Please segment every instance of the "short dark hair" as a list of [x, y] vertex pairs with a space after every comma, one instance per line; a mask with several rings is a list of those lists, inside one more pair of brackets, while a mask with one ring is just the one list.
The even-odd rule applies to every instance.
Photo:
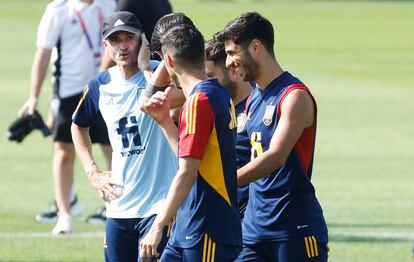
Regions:
[[253, 39], [257, 39], [262, 42], [268, 52], [274, 56], [273, 46], [274, 44], [274, 32], [273, 27], [269, 20], [262, 16], [256, 12], [246, 12], [228, 23], [223, 30], [216, 35], [216, 39], [221, 42], [228, 40], [232, 41], [236, 44], [241, 45], [244, 47], [248, 46]]
[[175, 60], [177, 64], [184, 68], [189, 69], [194, 68], [199, 69], [204, 68], [204, 57], [205, 53], [204, 48], [204, 39], [202, 34], [196, 27], [187, 25], [180, 25], [172, 28], [161, 37], [160, 41], [162, 46], [162, 50], [168, 50], [172, 56]]
[[225, 66], [226, 55], [225, 50], [224, 43], [219, 41], [214, 37], [213, 38], [205, 42], [205, 47], [206, 59], [213, 62], [215, 66]]
[[194, 26], [194, 25], [191, 19], [187, 17], [184, 13], [178, 12], [174, 13], [173, 13], [165, 15], [158, 20], [154, 27], [153, 33], [152, 34], [150, 46], [150, 50], [153, 52], [157, 52], [161, 51], [161, 44], [160, 40], [162, 36], [163, 35], [169, 30], [174, 27], [180, 25], [189, 25]]

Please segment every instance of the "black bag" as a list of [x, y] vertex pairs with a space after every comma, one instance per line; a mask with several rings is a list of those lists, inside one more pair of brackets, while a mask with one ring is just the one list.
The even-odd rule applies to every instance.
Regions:
[[15, 141], [19, 143], [29, 134], [35, 129], [39, 129], [45, 137], [50, 135], [51, 133], [47, 126], [45, 124], [40, 114], [36, 111], [31, 115], [26, 113], [24, 116], [17, 119], [12, 123], [8, 129], [7, 136], [10, 141]]

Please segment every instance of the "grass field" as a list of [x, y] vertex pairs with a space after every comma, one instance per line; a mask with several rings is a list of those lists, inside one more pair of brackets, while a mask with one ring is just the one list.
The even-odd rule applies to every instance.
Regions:
[[[245, 11], [257, 10], [272, 21], [276, 30], [276, 54], [282, 67], [298, 76], [311, 87], [318, 102], [319, 116], [316, 156], [313, 180], [328, 223], [330, 234], [330, 261], [348, 262], [413, 261], [409, 250], [414, 242], [414, 119], [414, 33], [414, 2], [406, 1], [236, 1], [198, 1], [172, 0], [174, 10], [186, 12], [208, 39], [231, 19]], [[47, 0], [2, 0], [0, 11], [0, 56], [3, 62], [0, 66], [0, 131], [4, 133], [0, 143], [0, 192], [2, 196], [0, 200], [0, 261], [103, 261], [103, 227], [86, 225], [81, 218], [75, 222], [77, 233], [70, 237], [50, 237], [51, 225], [37, 225], [32, 218], [36, 213], [46, 208], [53, 195], [50, 170], [51, 164], [50, 140], [43, 138], [37, 131], [20, 144], [8, 142], [4, 136], [8, 125], [15, 119], [17, 111], [27, 97], [30, 78], [30, 68], [34, 52], [37, 26]], [[86, 215], [102, 203], [77, 165], [76, 183], [81, 202], [86, 206]], [[39, 108], [43, 115], [47, 113], [50, 84], [46, 80]]]

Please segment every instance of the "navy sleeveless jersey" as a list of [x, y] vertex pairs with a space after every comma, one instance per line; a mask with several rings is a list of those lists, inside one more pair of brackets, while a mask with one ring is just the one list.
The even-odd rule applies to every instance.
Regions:
[[215, 242], [228, 245], [241, 246], [241, 227], [237, 201], [237, 186], [235, 154], [235, 137], [236, 119], [235, 110], [227, 91], [215, 79], [203, 81], [195, 86], [182, 108], [180, 113], [179, 130], [179, 157], [193, 157], [201, 160], [197, 176], [187, 197], [177, 212], [176, 221], [173, 227], [170, 242], [174, 246], [185, 248], [191, 248], [201, 241], [205, 234]]
[[[314, 99], [315, 109], [315, 121], [310, 127], [306, 128], [290, 153], [285, 163], [281, 167], [260, 179], [250, 184], [250, 191], [249, 200], [243, 223], [243, 243], [254, 243], [266, 241], [288, 240], [293, 238], [328, 233], [321, 206], [316, 198], [314, 188], [310, 180], [311, 179], [316, 129], [316, 103]], [[246, 125], [252, 147], [251, 154], [252, 159], [268, 150], [273, 135], [277, 127], [281, 112], [280, 107], [283, 100], [292, 90], [301, 89], [310, 93], [303, 83], [288, 72], [285, 72], [270, 83], [265, 90], [254, 88], [247, 109], [247, 121]]]

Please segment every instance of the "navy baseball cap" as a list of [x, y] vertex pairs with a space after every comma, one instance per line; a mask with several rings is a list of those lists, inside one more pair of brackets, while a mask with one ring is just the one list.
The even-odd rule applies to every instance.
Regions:
[[112, 34], [119, 31], [125, 31], [137, 34], [143, 32], [142, 26], [140, 22], [134, 14], [130, 12], [126, 11], [119, 11], [114, 13], [109, 17], [105, 20], [105, 22], [103, 26], [103, 39], [105, 39]]

